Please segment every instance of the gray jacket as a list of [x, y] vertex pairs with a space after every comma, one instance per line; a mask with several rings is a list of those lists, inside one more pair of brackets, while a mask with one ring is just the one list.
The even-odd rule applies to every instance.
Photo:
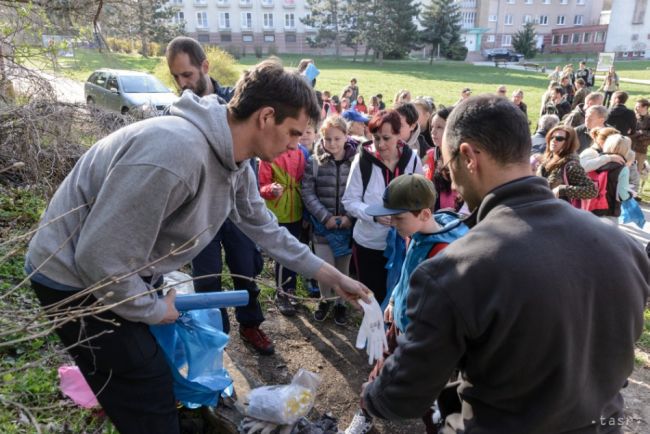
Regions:
[[129, 320], [152, 324], [160, 322], [166, 311], [166, 304], [153, 293], [143, 295], [150, 289], [141, 277], [151, 277], [154, 282], [160, 274], [176, 270], [197, 255], [214, 237], [226, 218], [230, 218], [246, 235], [280, 262], [309, 277], [313, 276], [323, 263], [283, 228], [279, 228], [276, 219], [260, 198], [254, 174], [248, 160], [238, 163], [234, 161], [232, 136], [227, 121], [227, 108], [218, 104], [215, 94], [201, 98], [188, 91], [170, 108], [170, 116], [153, 118], [127, 126], [99, 141], [84, 154], [55, 193], [41, 221], [41, 228], [30, 242], [25, 269], [38, 272], [31, 279], [55, 289], [74, 291], [89, 287], [99, 282], [121, 277], [97, 290], [95, 296], [112, 295], [106, 303], [123, 302], [111, 310]]
[[[341, 200], [343, 196], [352, 161], [359, 145], [358, 142], [349, 139], [345, 144], [345, 155], [343, 161], [338, 164], [331, 155], [325, 150], [320, 142], [316, 145], [315, 154], [311, 157], [306, 166], [302, 182], [302, 198], [307, 211], [323, 224], [333, 216], [338, 215], [342, 216], [347, 214]], [[318, 165], [315, 171], [313, 164]], [[316, 172], [316, 179], [313, 177]]]

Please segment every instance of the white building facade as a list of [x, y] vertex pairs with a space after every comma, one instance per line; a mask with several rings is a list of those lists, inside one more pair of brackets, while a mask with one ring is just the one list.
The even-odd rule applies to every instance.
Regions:
[[[618, 58], [643, 58], [650, 59], [650, 0], [613, 0], [609, 24], [610, 30], [607, 35], [605, 46], [605, 52], [615, 52]], [[611, 29], [617, 29], [613, 32]]]
[[[173, 21], [179, 23], [184, 22], [186, 32], [203, 44], [217, 45], [228, 51], [249, 55], [260, 51], [263, 55], [279, 53], [334, 54], [334, 46], [323, 48], [312, 48], [307, 40], [316, 36], [316, 30], [303, 24], [301, 20], [309, 16], [309, 5], [303, 0], [171, 0], [167, 3], [175, 7], [177, 11]], [[342, 53], [345, 47], [341, 45]]]

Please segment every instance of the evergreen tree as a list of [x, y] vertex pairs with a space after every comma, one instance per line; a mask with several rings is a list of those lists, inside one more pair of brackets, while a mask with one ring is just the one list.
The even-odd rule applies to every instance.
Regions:
[[385, 57], [402, 57], [418, 45], [417, 30], [414, 20], [418, 12], [418, 5], [411, 0], [372, 0], [372, 4], [366, 17], [367, 21], [366, 36], [367, 50], [372, 49], [376, 58], [382, 63]]
[[421, 16], [420, 21], [423, 28], [420, 33], [420, 38], [421, 42], [431, 45], [430, 64], [432, 63], [435, 54], [439, 50], [446, 55], [451, 52], [458, 49], [462, 42], [460, 36], [461, 25], [460, 6], [453, 0], [432, 0], [430, 4], [425, 7]]
[[517, 32], [513, 35], [512, 42], [513, 48], [518, 52], [524, 55], [524, 57], [529, 59], [534, 57], [537, 53], [536, 40], [536, 33], [532, 22], [524, 23], [523, 29]]
[[338, 59], [340, 52], [342, 26], [341, 14], [343, 16], [344, 0], [306, 0], [310, 8], [311, 12], [308, 17], [300, 19], [303, 24], [316, 28], [318, 30], [316, 36], [312, 39], [308, 40], [309, 44], [314, 47], [327, 47], [333, 43], [335, 47], [335, 54]]

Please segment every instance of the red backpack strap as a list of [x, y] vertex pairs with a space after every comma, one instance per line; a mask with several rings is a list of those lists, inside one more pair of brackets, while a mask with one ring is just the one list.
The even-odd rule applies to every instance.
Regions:
[[449, 245], [449, 243], [446, 243], [442, 242], [435, 245], [434, 245], [427, 256], [427, 258], [431, 258], [433, 257]]

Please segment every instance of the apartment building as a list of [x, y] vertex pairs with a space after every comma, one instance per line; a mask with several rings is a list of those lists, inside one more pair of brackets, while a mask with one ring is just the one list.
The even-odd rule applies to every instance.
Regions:
[[624, 1], [618, 0], [613, 2], [610, 17], [610, 28], [617, 30], [608, 33], [605, 45], [605, 51], [616, 53], [617, 58], [650, 58], [650, 0], [630, 0]]
[[177, 10], [174, 22], [184, 22], [187, 33], [202, 43], [217, 45], [225, 49], [235, 49], [250, 55], [257, 49], [261, 48], [264, 55], [273, 51], [280, 53], [329, 54], [333, 51], [333, 46], [326, 49], [312, 49], [306, 39], [315, 36], [316, 30], [304, 25], [300, 19], [309, 15], [308, 4], [303, 0], [169, 0], [168, 4], [173, 5]]
[[481, 48], [511, 47], [513, 35], [522, 28], [525, 23], [532, 22], [536, 24], [535, 28], [538, 36], [537, 47], [548, 52], [553, 44], [553, 30], [571, 27], [590, 26], [598, 25], [604, 0], [478, 0], [477, 28], [486, 30], [482, 33], [481, 42]]

